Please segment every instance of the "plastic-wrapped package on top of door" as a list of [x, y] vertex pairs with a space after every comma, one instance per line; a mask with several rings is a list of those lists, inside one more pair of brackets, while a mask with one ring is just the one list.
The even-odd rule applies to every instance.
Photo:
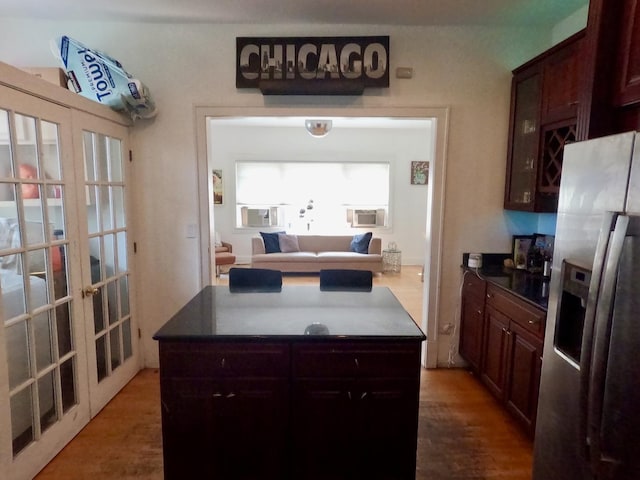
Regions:
[[156, 115], [156, 107], [150, 95], [148, 88], [139, 80], [134, 78], [124, 70], [120, 62], [102, 52], [87, 47], [81, 43], [67, 36], [63, 36], [52, 41], [52, 49], [61, 62], [68, 78], [68, 88], [85, 97], [106, 105], [118, 111], [125, 111], [135, 120], [139, 118], [150, 118]]

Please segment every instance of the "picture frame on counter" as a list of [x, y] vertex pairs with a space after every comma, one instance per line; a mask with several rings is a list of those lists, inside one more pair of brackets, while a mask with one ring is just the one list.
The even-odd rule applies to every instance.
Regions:
[[514, 265], [516, 269], [527, 269], [527, 253], [534, 239], [534, 235], [513, 235], [512, 245], [513, 247], [512, 254]]

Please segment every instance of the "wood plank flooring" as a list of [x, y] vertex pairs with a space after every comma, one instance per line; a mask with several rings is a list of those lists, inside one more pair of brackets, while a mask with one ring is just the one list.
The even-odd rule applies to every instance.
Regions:
[[[416, 480], [531, 480], [532, 442], [523, 434], [515, 423], [473, 376], [463, 369], [422, 370], [421, 381], [419, 428]], [[140, 372], [37, 476], [37, 480], [113, 479], [122, 480], [162, 480], [162, 451], [160, 409], [159, 376], [157, 369], [145, 369]], [[377, 275], [374, 280], [374, 285], [388, 285], [416, 321], [421, 317], [422, 291], [420, 268], [403, 266], [401, 275]], [[285, 276], [284, 283], [317, 283], [318, 277], [313, 275], [301, 276]]]

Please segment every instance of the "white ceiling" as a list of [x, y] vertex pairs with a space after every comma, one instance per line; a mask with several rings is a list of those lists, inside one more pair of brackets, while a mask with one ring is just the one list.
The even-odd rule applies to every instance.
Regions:
[[33, 17], [46, 19], [131, 21], [181, 23], [260, 24], [358, 24], [381, 25], [493, 25], [516, 26], [547, 26], [555, 24], [588, 3], [588, 0], [0, 0], [0, 11], [3, 17]]

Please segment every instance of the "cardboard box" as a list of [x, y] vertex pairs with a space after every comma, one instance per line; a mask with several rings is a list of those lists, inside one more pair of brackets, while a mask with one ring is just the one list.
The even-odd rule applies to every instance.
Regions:
[[67, 87], [67, 78], [65, 73], [63, 69], [59, 68], [51, 67], [30, 67], [21, 69], [25, 71], [56, 85], [60, 86], [66, 89]]

